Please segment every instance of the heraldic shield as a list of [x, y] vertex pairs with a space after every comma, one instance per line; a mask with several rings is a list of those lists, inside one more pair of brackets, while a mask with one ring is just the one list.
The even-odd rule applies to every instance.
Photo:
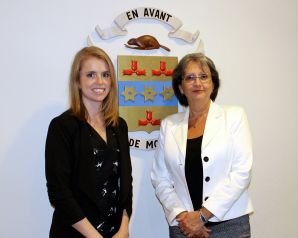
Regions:
[[178, 112], [178, 101], [174, 94], [172, 87], [171, 77], [174, 69], [178, 62], [177, 57], [155, 56], [130, 56], [122, 55], [118, 57], [118, 87], [120, 111], [120, 116], [126, 120], [129, 132], [138, 131], [145, 131], [149, 133], [156, 130], [159, 130], [161, 121], [165, 116]]

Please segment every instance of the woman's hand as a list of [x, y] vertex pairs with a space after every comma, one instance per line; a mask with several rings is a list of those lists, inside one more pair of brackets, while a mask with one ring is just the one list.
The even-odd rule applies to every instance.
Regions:
[[119, 229], [119, 231], [111, 238], [128, 238], [129, 236], [129, 234], [128, 229], [124, 230], [126, 229]]
[[203, 226], [201, 230], [200, 231], [196, 231], [196, 233], [190, 233], [186, 235], [187, 237], [188, 238], [209, 238], [209, 234], [211, 230], [210, 230], [204, 226]]
[[89, 238], [104, 238], [100, 234], [91, 224], [87, 218], [83, 218], [83, 219], [72, 225], [75, 229], [81, 233], [84, 237]]
[[125, 224], [122, 223], [119, 230], [118, 231], [112, 238], [128, 238], [129, 236], [129, 231], [128, 224], [129, 223]]
[[124, 210], [122, 216], [121, 225], [118, 231], [112, 238], [128, 238], [129, 236], [129, 218], [127, 213], [126, 210]]
[[199, 213], [195, 211], [196, 212], [190, 212], [182, 213], [177, 216], [178, 225], [181, 231], [189, 238], [208, 238], [211, 230], [207, 229], [204, 225], [204, 223], [200, 221], [199, 217]]
[[184, 211], [180, 213], [176, 216], [176, 220], [184, 218], [184, 216], [189, 212], [186, 211]]

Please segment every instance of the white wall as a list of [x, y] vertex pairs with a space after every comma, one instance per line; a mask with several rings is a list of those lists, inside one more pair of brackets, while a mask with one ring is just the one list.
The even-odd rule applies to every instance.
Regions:
[[[44, 143], [49, 120], [67, 108], [67, 84], [69, 69], [73, 56], [85, 43], [86, 36], [94, 31], [95, 24], [99, 24], [104, 28], [111, 26], [114, 18], [124, 11], [143, 6], [160, 8], [176, 16], [183, 21], [185, 29], [191, 31], [200, 30], [200, 37], [204, 40], [206, 54], [212, 58], [218, 67], [222, 80], [218, 103], [242, 105], [247, 111], [254, 140], [254, 148], [255, 154], [253, 179], [250, 190], [256, 212], [251, 218], [253, 237], [297, 237], [296, 219], [298, 196], [297, 182], [298, 157], [297, 134], [298, 111], [297, 80], [298, 4], [296, 0], [280, 0], [222, 1], [218, 0], [204, 1], [200, 0], [178, 1], [166, 0], [157, 2], [153, 0], [102, 1], [88, 0], [81, 1], [61, 0], [44, 1], [36, 0], [1, 0], [0, 5], [0, 67], [1, 71], [0, 92], [1, 123], [0, 130], [0, 237], [47, 237], [52, 213], [47, 197], [44, 174]], [[134, 183], [134, 214], [131, 224], [131, 238], [167, 237], [167, 226], [160, 206], [155, 198], [149, 179], [149, 173], [152, 161], [153, 152], [132, 151]], [[127, 25], [128, 35], [105, 42], [97, 39], [97, 43], [109, 52], [116, 64], [116, 56], [120, 54], [137, 54], [124, 48], [123, 44], [131, 37], [145, 33], [157, 36], [161, 42], [173, 49], [169, 55], [181, 56], [196, 49], [196, 43], [190, 45], [166, 37], [170, 28], [159, 22], [151, 21], [140, 21]], [[162, 49], [148, 55], [164, 55]]]

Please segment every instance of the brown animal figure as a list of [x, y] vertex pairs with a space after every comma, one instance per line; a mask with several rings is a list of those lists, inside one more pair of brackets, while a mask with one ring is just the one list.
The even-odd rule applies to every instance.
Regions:
[[[160, 45], [156, 38], [150, 35], [143, 35], [137, 38], [132, 38], [124, 45], [128, 48], [140, 50], [146, 50], [157, 49], [162, 48], [168, 51], [170, 51], [171, 50], [167, 47], [166, 46]], [[136, 47], [133, 47], [134, 46]]]

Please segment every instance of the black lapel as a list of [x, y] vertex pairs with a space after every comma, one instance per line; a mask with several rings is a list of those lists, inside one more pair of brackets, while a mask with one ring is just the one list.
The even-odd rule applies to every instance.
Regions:
[[90, 141], [90, 131], [88, 127], [87, 123], [82, 122], [81, 128], [80, 139], [80, 146], [79, 157], [78, 172], [77, 176], [79, 176], [78, 179], [78, 185], [81, 191], [85, 192], [92, 200], [96, 202], [96, 181], [94, 164], [93, 155], [93, 150]]

